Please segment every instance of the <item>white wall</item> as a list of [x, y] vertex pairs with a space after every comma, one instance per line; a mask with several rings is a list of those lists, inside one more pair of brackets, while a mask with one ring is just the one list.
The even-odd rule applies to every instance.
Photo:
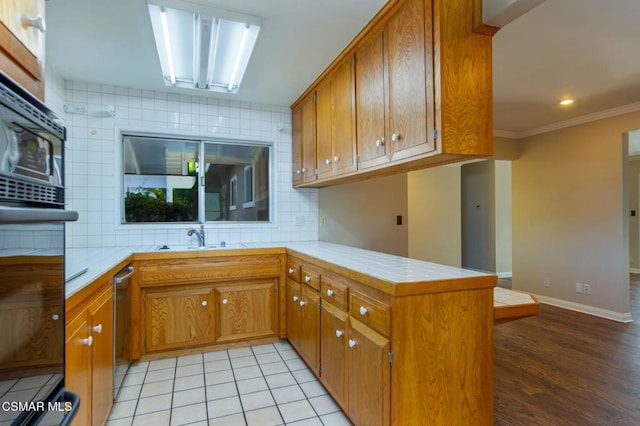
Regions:
[[[407, 175], [403, 174], [376, 178], [354, 183], [319, 189], [319, 215], [327, 219], [326, 225], [320, 226], [319, 235], [320, 240], [353, 246], [396, 255], [407, 256], [408, 215], [407, 206]], [[396, 218], [399, 215], [403, 217], [403, 225], [396, 225]]]
[[409, 233], [408, 241], [409, 245], [409, 257], [413, 258], [457, 267], [461, 267], [461, 166], [451, 165], [437, 167], [414, 171], [408, 173], [408, 185]]
[[495, 272], [504, 276], [510, 276], [512, 272], [512, 208], [511, 161], [496, 160], [494, 165], [495, 169]]
[[[62, 114], [66, 122], [68, 139], [66, 146], [66, 208], [79, 211], [80, 220], [67, 228], [67, 247], [87, 247], [172, 244], [186, 244], [191, 242], [185, 231], [188, 224], [164, 225], [158, 224], [136, 225], [119, 225], [119, 204], [121, 196], [118, 129], [135, 130], [175, 134], [195, 134], [203, 136], [273, 141], [276, 159], [275, 206], [275, 223], [267, 225], [207, 225], [207, 241], [214, 242], [224, 240], [231, 242], [314, 240], [318, 238], [317, 189], [294, 190], [291, 185], [291, 131], [277, 132], [277, 123], [284, 123], [286, 129], [291, 129], [291, 116], [289, 107], [233, 102], [204, 97], [180, 95], [75, 81], [64, 81], [51, 70], [47, 72], [47, 101], [57, 112], [61, 113], [60, 92], [64, 93], [62, 104], [88, 108], [88, 114]], [[115, 105], [116, 117], [107, 115], [105, 105]]]

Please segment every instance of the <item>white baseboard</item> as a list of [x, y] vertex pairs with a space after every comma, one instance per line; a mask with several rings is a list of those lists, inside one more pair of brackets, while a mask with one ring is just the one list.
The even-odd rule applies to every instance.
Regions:
[[512, 272], [500, 272], [498, 273], [495, 274], [500, 278], [512, 278]]
[[539, 302], [550, 305], [575, 311], [603, 318], [619, 322], [626, 323], [634, 322], [630, 312], [626, 313], [621, 313], [603, 309], [587, 305], [577, 303], [540, 295], [534, 295], [538, 298]]
[[640, 274], [640, 268], [630, 268], [630, 273], [639, 274]]

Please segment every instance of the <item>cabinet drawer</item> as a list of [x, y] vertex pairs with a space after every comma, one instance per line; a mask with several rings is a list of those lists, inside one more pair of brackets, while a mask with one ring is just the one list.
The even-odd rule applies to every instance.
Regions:
[[301, 269], [301, 273], [302, 283], [307, 285], [317, 290], [320, 290], [320, 270], [312, 266], [308, 265], [303, 265]]
[[343, 278], [337, 275], [330, 273], [324, 273], [321, 278], [321, 294], [323, 299], [329, 302], [343, 311], [347, 311], [348, 295], [348, 288], [345, 283], [341, 282]]
[[371, 298], [361, 293], [352, 290], [349, 295], [349, 313], [353, 318], [357, 319], [375, 330], [387, 336], [390, 334], [391, 320], [391, 307], [381, 302]]
[[287, 264], [287, 277], [298, 283], [300, 282], [301, 274], [301, 264], [298, 262], [292, 259], [288, 259]]

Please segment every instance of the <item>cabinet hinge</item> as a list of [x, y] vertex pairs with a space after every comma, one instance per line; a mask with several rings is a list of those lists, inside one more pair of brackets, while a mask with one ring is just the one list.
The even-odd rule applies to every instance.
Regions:
[[360, 156], [358, 155], [356, 155], [356, 164], [359, 164], [360, 162]]
[[391, 366], [393, 363], [393, 353], [394, 352], [390, 351], [388, 353], [388, 362]]
[[322, 365], [320, 364], [319, 363], [318, 368], [319, 373], [323, 372], [322, 371]]
[[433, 133], [433, 138], [435, 142], [438, 138], [438, 129], [436, 128], [434, 128]]
[[319, 302], [318, 307], [319, 311], [322, 311], [322, 304], [320, 303]]

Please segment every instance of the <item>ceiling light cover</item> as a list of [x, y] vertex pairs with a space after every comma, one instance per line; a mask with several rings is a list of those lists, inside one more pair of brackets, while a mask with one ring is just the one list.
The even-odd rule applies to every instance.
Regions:
[[261, 24], [260, 18], [235, 13], [176, 0], [151, 0], [147, 2], [165, 85], [186, 88], [228, 93], [237, 93], [259, 33]]

